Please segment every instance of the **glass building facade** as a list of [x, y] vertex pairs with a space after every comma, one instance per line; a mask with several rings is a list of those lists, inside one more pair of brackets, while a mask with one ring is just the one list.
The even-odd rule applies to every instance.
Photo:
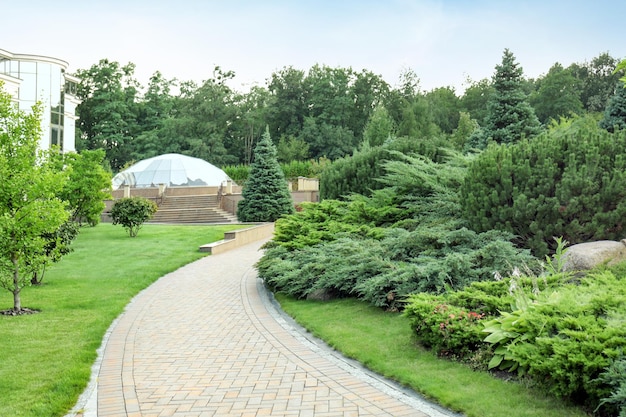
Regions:
[[75, 133], [76, 117], [75, 112], [79, 101], [76, 96], [76, 88], [79, 80], [65, 72], [68, 66], [67, 62], [54, 58], [34, 55], [14, 54], [0, 49], [0, 79], [4, 81], [4, 89], [10, 93], [22, 111], [30, 111], [37, 102], [41, 103], [43, 110], [41, 123], [42, 135], [40, 142], [40, 149], [49, 149], [53, 146], [58, 146], [62, 152], [68, 152], [75, 151]]

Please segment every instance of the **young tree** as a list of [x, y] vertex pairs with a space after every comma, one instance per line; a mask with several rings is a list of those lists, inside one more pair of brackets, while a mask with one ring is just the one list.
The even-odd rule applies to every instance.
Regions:
[[51, 233], [55, 233], [68, 218], [69, 214], [65, 208], [66, 203], [57, 197], [66, 181], [66, 173], [55, 169], [51, 159], [51, 153], [38, 152], [38, 144], [41, 133], [40, 121], [41, 111], [40, 106], [34, 106], [32, 113], [26, 113], [18, 109], [11, 101], [11, 97], [3, 92], [0, 84], [0, 176], [2, 183], [0, 190], [0, 286], [13, 294], [13, 313], [18, 314], [23, 312], [21, 301], [21, 290], [30, 284], [31, 277], [50, 259], [45, 247], [48, 242], [44, 235]]
[[514, 54], [505, 48], [501, 64], [496, 66], [496, 70], [493, 81], [494, 94], [488, 103], [488, 112], [485, 127], [475, 132], [482, 136], [470, 138], [472, 144], [482, 149], [491, 141], [498, 143], [512, 143], [518, 141], [524, 137], [530, 138], [535, 136], [541, 132], [541, 126], [533, 109], [527, 101], [526, 95], [523, 89], [523, 70], [515, 60]]
[[154, 215], [157, 210], [157, 206], [154, 202], [143, 197], [128, 197], [116, 201], [111, 209], [112, 225], [121, 224], [128, 232], [130, 237], [136, 237], [142, 225]]
[[425, 97], [428, 103], [433, 123], [438, 126], [441, 131], [447, 134], [452, 133], [458, 126], [460, 115], [460, 100], [457, 96], [453, 87], [448, 86], [436, 88], [426, 94]]
[[366, 125], [365, 126], [363, 134], [363, 141], [371, 146], [380, 146], [392, 137], [395, 133], [395, 125], [387, 110], [384, 106], [380, 105], [375, 108]]
[[91, 151], [85, 150], [80, 153], [70, 153], [64, 156], [64, 162], [70, 167], [69, 178], [60, 197], [68, 202], [72, 220], [80, 225], [84, 221], [93, 226], [99, 223], [101, 214], [105, 207], [104, 200], [110, 198], [111, 180], [111, 174], [104, 169], [103, 164], [105, 156], [104, 150], [100, 149]]
[[243, 199], [238, 203], [237, 214], [238, 219], [243, 222], [273, 222], [285, 214], [290, 214], [294, 212], [293, 202], [280, 166], [277, 160], [276, 149], [272, 142], [268, 128], [254, 149], [254, 161], [251, 166], [250, 175], [242, 192]]

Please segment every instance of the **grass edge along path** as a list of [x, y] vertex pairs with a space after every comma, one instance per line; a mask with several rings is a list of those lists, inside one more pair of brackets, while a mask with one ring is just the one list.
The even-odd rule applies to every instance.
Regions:
[[522, 384], [500, 380], [484, 372], [473, 371], [466, 365], [435, 357], [432, 353], [417, 346], [412, 335], [408, 319], [397, 313], [389, 313], [354, 299], [345, 299], [322, 302], [316, 301], [296, 300], [278, 292], [275, 297], [285, 312], [315, 336], [325, 341], [330, 347], [359, 362], [371, 370], [383, 376], [396, 381], [444, 407], [471, 417], [583, 417], [588, 415], [580, 409], [552, 397], [548, 397], [538, 390], [526, 387]]
[[[109, 224], [100, 224], [94, 228], [83, 228], [72, 246], [74, 250], [58, 263], [48, 268], [41, 286], [26, 287], [22, 292], [22, 306], [42, 311], [36, 314], [14, 317], [0, 316], [0, 416], [23, 417], [59, 417], [65, 415], [74, 406], [90, 380], [92, 366], [105, 333], [114, 319], [118, 317], [134, 296], [162, 276], [207, 255], [198, 251], [200, 245], [223, 239], [224, 232], [250, 226], [241, 225], [197, 226], [175, 225], [144, 225], [136, 238], [130, 238], [122, 227]], [[12, 294], [2, 289], [0, 293], [0, 310], [12, 308]]]

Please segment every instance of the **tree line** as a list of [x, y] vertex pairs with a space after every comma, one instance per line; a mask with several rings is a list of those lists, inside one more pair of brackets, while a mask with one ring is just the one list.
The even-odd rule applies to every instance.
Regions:
[[[564, 67], [557, 62], [543, 75], [535, 79], [526, 78], [512, 53], [507, 50], [492, 79], [468, 80], [466, 90], [460, 95], [450, 85], [424, 92], [420, 87], [418, 73], [405, 69], [394, 86], [372, 71], [315, 65], [307, 70], [285, 67], [271, 74], [263, 86], [254, 86], [244, 93], [230, 87], [237, 77], [234, 72], [215, 67], [207, 80], [202, 83], [165, 78], [159, 71], [155, 72], [145, 88], [135, 79], [133, 63], [124, 65], [105, 59], [75, 74], [82, 79], [77, 93], [82, 102], [78, 107], [77, 151], [103, 149], [112, 172], [116, 172], [136, 161], [165, 153], [179, 153], [204, 159], [218, 166], [252, 163], [254, 147], [267, 127], [277, 149], [279, 162], [327, 159], [334, 160], [351, 155], [363, 145], [378, 146], [394, 138], [420, 139], [438, 137], [459, 149], [486, 146], [489, 140], [508, 142], [507, 133], [533, 135], [555, 120], [574, 115], [602, 115], [619, 82], [619, 75], [614, 72], [619, 60], [604, 52], [589, 61]], [[489, 119], [489, 101], [496, 94], [509, 94], [502, 102], [512, 99], [526, 107], [521, 112], [537, 117], [530, 130], [510, 133], [509, 121]], [[506, 93], [506, 81], [514, 78], [514, 89]]]

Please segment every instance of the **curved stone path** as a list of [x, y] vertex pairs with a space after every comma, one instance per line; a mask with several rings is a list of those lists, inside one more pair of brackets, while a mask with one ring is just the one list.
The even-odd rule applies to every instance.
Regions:
[[253, 265], [261, 257], [261, 241], [222, 254], [208, 256], [163, 277], [133, 299], [124, 312], [111, 327], [103, 343], [90, 388], [81, 398], [80, 415], [87, 417], [121, 417], [296, 416], [339, 416], [440, 417], [452, 415], [345, 359], [310, 337], [276, 309], [258, 281]]

